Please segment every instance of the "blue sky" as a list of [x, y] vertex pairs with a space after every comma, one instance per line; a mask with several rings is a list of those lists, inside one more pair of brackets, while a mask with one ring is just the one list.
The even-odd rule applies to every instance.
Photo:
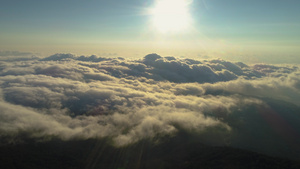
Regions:
[[[172, 49], [176, 48], [176, 53], [180, 50], [194, 52], [194, 55], [200, 54], [207, 55], [219, 54], [236, 55], [254, 52], [259, 55], [270, 55], [282, 52], [295, 57], [300, 54], [298, 47], [300, 35], [300, 0], [253, 0], [249, 1], [243, 0], [194, 0], [189, 7], [193, 22], [193, 30], [189, 32], [166, 34], [156, 33], [151, 29], [150, 22], [151, 16], [146, 12], [154, 6], [156, 0], [112, 0], [108, 1], [100, 0], [54, 0], [50, 1], [30, 0], [1, 0], [0, 13], [0, 50], [15, 50], [45, 52], [72, 52], [87, 53], [116, 52], [122, 55], [140, 53], [170, 51], [165, 54], [174, 54]], [[183, 55], [190, 52], [178, 52]]]

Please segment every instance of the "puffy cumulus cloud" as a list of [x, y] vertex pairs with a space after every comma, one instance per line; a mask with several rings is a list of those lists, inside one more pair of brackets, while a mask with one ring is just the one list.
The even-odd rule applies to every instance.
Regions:
[[0, 103], [1, 111], [1, 115], [0, 113], [1, 119], [1, 124], [0, 128], [1, 132], [1, 137], [8, 136], [6, 135], [12, 136], [16, 136], [22, 132], [23, 131], [27, 131], [25, 132], [36, 136], [40, 135], [45, 136], [45, 134], [50, 135], [57, 132], [57, 130], [61, 130], [58, 128], [63, 128], [63, 126], [52, 119], [52, 117], [44, 115], [42, 112], [37, 112], [31, 109], [1, 101]]
[[[225, 130], [230, 131], [230, 127], [224, 123], [218, 120], [208, 117], [206, 117], [202, 114], [194, 111], [183, 109], [179, 109], [175, 107], [164, 106], [158, 105], [160, 106], [142, 108], [137, 111], [127, 120], [137, 122], [136, 126], [130, 128], [128, 132], [117, 136], [115, 140], [117, 144], [121, 145], [125, 143], [130, 143], [138, 141], [139, 139], [143, 139], [147, 138], [150, 139], [156, 136], [169, 134], [173, 134], [177, 132], [179, 127], [185, 130], [194, 130], [198, 132], [211, 129], [215, 127], [219, 127]], [[128, 118], [127, 115], [119, 117], [120, 121]], [[116, 116], [120, 116], [120, 114], [116, 114]]]
[[25, 52], [13, 51], [0, 51], [0, 61], [4, 61], [8, 62], [15, 61], [20, 61], [35, 60], [41, 58], [37, 56], [40, 54], [36, 53]]
[[[222, 82], [214, 84], [207, 84], [203, 85], [204, 89], [207, 93], [225, 92], [230, 93], [235, 93], [252, 97], [267, 98], [277, 99], [283, 101], [289, 102], [300, 106], [300, 101], [299, 103], [300, 95], [299, 84], [300, 80], [299, 71], [299, 70], [289, 73], [285, 75], [278, 76], [277, 72], [267, 77], [250, 80], [246, 80], [242, 78], [233, 81], [227, 82]], [[277, 75], [274, 78], [273, 75], [275, 74]]]
[[[265, 64], [247, 65], [243, 63], [226, 61], [220, 59], [206, 60], [198, 60], [170, 57], [163, 57], [156, 54], [150, 54], [140, 59], [132, 60], [121, 58], [105, 58], [94, 56], [78, 56], [70, 54], [56, 54], [42, 59], [24, 60], [16, 62], [0, 61], [0, 121], [1, 138], [6, 141], [19, 140], [24, 136], [40, 140], [50, 139], [56, 137], [66, 140], [73, 139], [102, 138], [106, 137], [112, 139], [115, 145], [120, 146], [134, 143], [144, 139], [156, 139], [162, 136], [171, 136], [180, 131], [198, 134], [201, 141], [213, 144], [224, 144], [266, 152], [274, 151], [272, 147], [279, 147], [275, 153], [291, 151], [283, 145], [290, 145], [297, 154], [300, 150], [295, 142], [300, 141], [299, 128], [300, 71], [298, 65], [269, 65]], [[272, 119], [275, 110], [277, 119]], [[291, 134], [284, 134], [286, 130]]]

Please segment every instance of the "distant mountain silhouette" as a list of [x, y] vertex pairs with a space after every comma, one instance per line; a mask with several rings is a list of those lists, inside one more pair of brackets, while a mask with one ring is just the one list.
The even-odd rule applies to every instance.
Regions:
[[232, 169], [236, 168], [241, 169], [248, 169], [252, 168], [259, 169], [274, 169], [278, 168], [293, 169], [300, 168], [300, 162], [278, 158], [239, 149], [227, 147], [217, 147], [209, 146], [190, 141], [193, 139], [185, 138], [184, 134], [171, 138], [167, 138], [161, 143], [154, 143], [148, 140], [143, 140], [136, 144], [120, 148], [116, 148], [108, 144], [108, 140], [63, 141], [58, 140], [47, 142], [33, 142], [16, 145], [8, 145], [0, 147], [0, 168], [3, 169], [79, 169], [167, 169], [194, 169], [198, 168], [205, 169]]

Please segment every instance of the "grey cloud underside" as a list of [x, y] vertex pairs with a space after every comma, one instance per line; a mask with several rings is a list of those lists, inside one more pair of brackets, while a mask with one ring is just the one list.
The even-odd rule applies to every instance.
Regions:
[[[2, 141], [14, 141], [23, 136], [42, 140], [57, 137], [65, 140], [74, 139], [99, 138], [110, 137], [117, 146], [134, 143], [142, 139], [151, 139], [167, 135], [171, 136], [182, 130], [189, 132], [198, 133], [202, 140], [214, 144], [225, 144], [273, 153], [292, 150], [293, 155], [299, 153], [300, 148], [297, 143], [300, 138], [300, 113], [300, 76], [299, 65], [271, 65], [263, 64], [249, 65], [239, 62], [230, 62], [219, 59], [211, 60], [204, 60], [180, 59], [172, 57], [162, 57], [156, 54], [150, 54], [139, 60], [130, 60], [122, 58], [103, 58], [95, 56], [77, 56], [70, 54], [56, 54], [45, 58], [14, 62], [5, 59], [0, 62], [0, 109], [0, 130]], [[278, 151], [271, 148], [278, 146]], [[290, 148], [285, 147], [290, 144]]]

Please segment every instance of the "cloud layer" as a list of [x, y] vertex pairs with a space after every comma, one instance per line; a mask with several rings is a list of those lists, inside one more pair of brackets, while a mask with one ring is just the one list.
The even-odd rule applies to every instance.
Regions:
[[[46, 58], [30, 57], [32, 59], [21, 59], [14, 61], [3, 56], [0, 63], [0, 136], [3, 142], [21, 141], [23, 137], [45, 140], [57, 137], [64, 140], [94, 138], [111, 138], [115, 146], [121, 146], [134, 143], [142, 139], [156, 139], [162, 136], [171, 136], [182, 130], [200, 135], [201, 141], [211, 144], [230, 145], [270, 153], [287, 152], [291, 150], [293, 155], [299, 153], [300, 148], [297, 143], [300, 139], [300, 107], [300, 72], [299, 65], [269, 65], [265, 64], [247, 65], [243, 63], [226, 61], [221, 59], [207, 60], [197, 60], [169, 57], [163, 57], [156, 54], [150, 54], [138, 60], [132, 60], [121, 58], [103, 58], [95, 56], [77, 56], [70, 54], [56, 54]], [[274, 145], [278, 149], [274, 151]]]

